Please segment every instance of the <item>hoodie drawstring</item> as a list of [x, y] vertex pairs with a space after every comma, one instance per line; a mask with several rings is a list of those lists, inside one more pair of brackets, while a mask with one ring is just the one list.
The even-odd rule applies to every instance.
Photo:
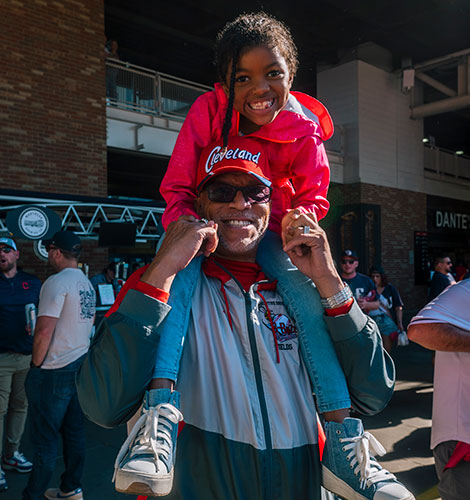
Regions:
[[262, 294], [257, 290], [256, 292], [263, 301], [264, 305], [265, 305], [269, 321], [270, 321], [272, 333], [273, 333], [273, 337], [276, 350], [276, 357], [277, 363], [280, 363], [280, 359], [279, 350], [276, 332], [277, 331], [275, 327], [273, 322], [271, 313], [268, 306], [267, 302]]
[[224, 283], [222, 281], [221, 284], [221, 291], [223, 295], [226, 307], [226, 312], [228, 319], [230, 327], [232, 330], [233, 332], [232, 320], [229, 308], [229, 305], [225, 289]]

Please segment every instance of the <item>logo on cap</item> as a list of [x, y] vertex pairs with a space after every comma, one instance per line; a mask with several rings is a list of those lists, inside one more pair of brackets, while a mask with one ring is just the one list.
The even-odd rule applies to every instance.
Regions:
[[205, 164], [205, 169], [206, 173], [210, 173], [214, 167], [216, 163], [221, 162], [224, 158], [228, 160], [239, 160], [237, 159], [243, 160], [250, 161], [258, 165], [259, 160], [261, 152], [254, 154], [251, 152], [244, 149], [237, 148], [233, 149], [228, 149], [224, 152], [220, 153], [221, 149], [221, 146], [216, 146], [209, 154], [207, 160]]

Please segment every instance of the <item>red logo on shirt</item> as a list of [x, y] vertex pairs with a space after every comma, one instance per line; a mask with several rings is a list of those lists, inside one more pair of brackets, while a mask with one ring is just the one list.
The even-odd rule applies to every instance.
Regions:
[[22, 285], [23, 289], [28, 290], [29, 288], [29, 283], [27, 282], [23, 282]]

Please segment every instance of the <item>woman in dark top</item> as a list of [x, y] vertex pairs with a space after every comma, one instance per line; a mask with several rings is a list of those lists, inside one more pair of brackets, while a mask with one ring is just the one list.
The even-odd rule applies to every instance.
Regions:
[[[390, 284], [384, 271], [381, 267], [377, 266], [378, 267], [372, 267], [369, 274], [376, 286], [378, 294], [382, 296], [385, 300], [381, 300], [381, 304], [385, 304], [388, 309], [389, 314], [395, 322], [399, 331], [404, 330], [403, 325], [403, 302], [397, 288]], [[391, 335], [391, 340], [395, 340], [395, 335]]]

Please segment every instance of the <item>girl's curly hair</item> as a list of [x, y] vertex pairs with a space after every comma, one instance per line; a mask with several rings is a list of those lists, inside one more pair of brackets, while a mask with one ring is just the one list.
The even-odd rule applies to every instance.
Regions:
[[233, 106], [236, 69], [236, 65], [240, 56], [246, 49], [261, 46], [273, 49], [277, 49], [286, 61], [291, 79], [295, 76], [298, 66], [298, 53], [289, 29], [283, 23], [263, 11], [258, 13], [242, 14], [232, 21], [226, 24], [217, 36], [215, 48], [215, 64], [220, 82], [226, 84], [228, 79], [228, 74], [230, 67], [229, 92], [229, 99], [222, 132], [225, 147], [226, 146], [230, 129]]

